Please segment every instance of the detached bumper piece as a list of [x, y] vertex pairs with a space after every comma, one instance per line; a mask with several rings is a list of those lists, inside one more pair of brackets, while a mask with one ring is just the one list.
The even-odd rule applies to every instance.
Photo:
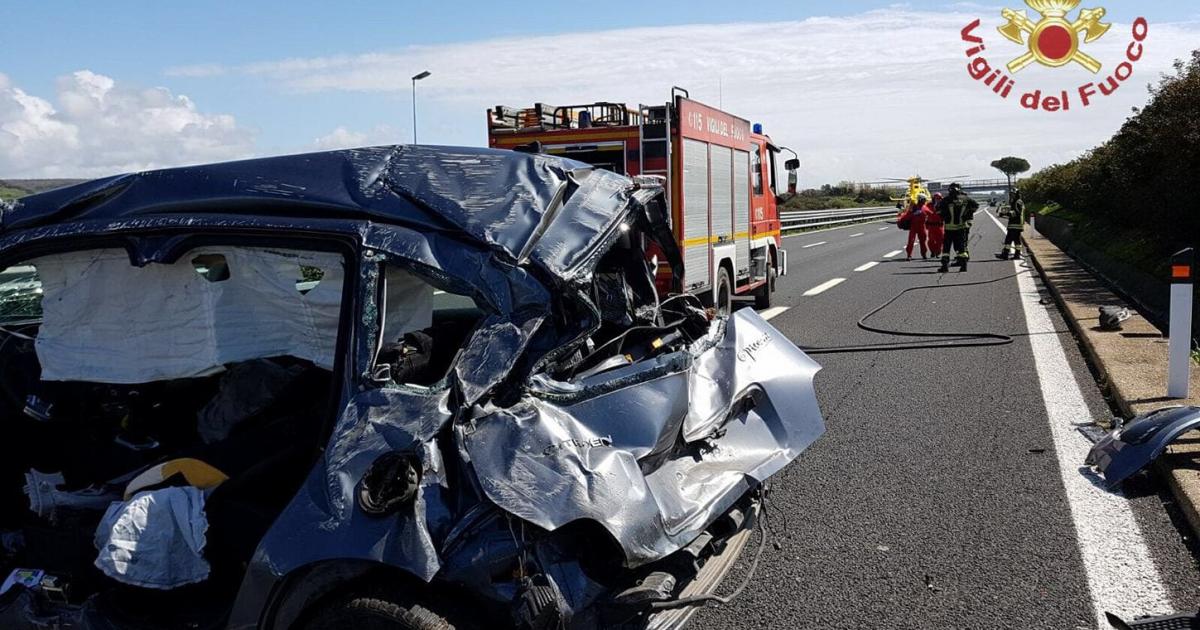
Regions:
[[1155, 411], [1136, 418], [1122, 428], [1113, 431], [1096, 443], [1087, 456], [1085, 463], [1097, 469], [1104, 477], [1109, 489], [1113, 488], [1140, 471], [1162, 455], [1168, 445], [1192, 430], [1200, 428], [1200, 407], [1173, 407]]
[[1106, 613], [1106, 617], [1110, 625], [1117, 630], [1187, 630], [1200, 629], [1200, 612], [1195, 613], [1184, 613], [1155, 617], [1150, 617], [1128, 622], [1111, 613]]

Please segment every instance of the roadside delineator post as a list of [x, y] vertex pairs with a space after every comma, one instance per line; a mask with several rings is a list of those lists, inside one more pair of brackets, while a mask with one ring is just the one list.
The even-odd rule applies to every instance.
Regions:
[[1190, 376], [1194, 277], [1195, 260], [1193, 248], [1187, 248], [1175, 254], [1172, 258], [1170, 266], [1171, 290], [1170, 304], [1168, 390], [1167, 394], [1169, 398], [1182, 399], [1188, 397]]

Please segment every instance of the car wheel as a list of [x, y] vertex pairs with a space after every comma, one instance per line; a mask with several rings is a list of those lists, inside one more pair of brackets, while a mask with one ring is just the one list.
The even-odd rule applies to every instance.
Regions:
[[456, 626], [438, 614], [418, 604], [395, 601], [385, 597], [359, 596], [353, 596], [340, 600], [319, 610], [305, 626], [305, 630], [339, 630], [343, 629], [364, 630], [456, 630]]
[[766, 283], [761, 286], [755, 293], [755, 305], [756, 309], [762, 310], [770, 308], [772, 304], [773, 294], [776, 288], [776, 283], [777, 271], [775, 266], [772, 264], [768, 267]]
[[724, 317], [728, 317], [732, 311], [732, 283], [728, 271], [725, 267], [721, 267], [718, 271], [714, 306], [719, 316]]

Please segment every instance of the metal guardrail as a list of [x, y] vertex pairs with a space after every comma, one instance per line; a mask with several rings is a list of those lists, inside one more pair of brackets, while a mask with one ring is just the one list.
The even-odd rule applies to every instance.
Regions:
[[898, 216], [899, 211], [893, 206], [880, 207], [828, 210], [780, 212], [781, 227], [783, 231], [843, 224]]

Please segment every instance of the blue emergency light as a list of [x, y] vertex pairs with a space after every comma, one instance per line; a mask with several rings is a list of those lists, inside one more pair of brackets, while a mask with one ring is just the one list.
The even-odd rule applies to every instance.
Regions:
[[753, 126], [753, 133], [761, 135], [763, 132], [763, 128], [761, 123], [754, 123]]

